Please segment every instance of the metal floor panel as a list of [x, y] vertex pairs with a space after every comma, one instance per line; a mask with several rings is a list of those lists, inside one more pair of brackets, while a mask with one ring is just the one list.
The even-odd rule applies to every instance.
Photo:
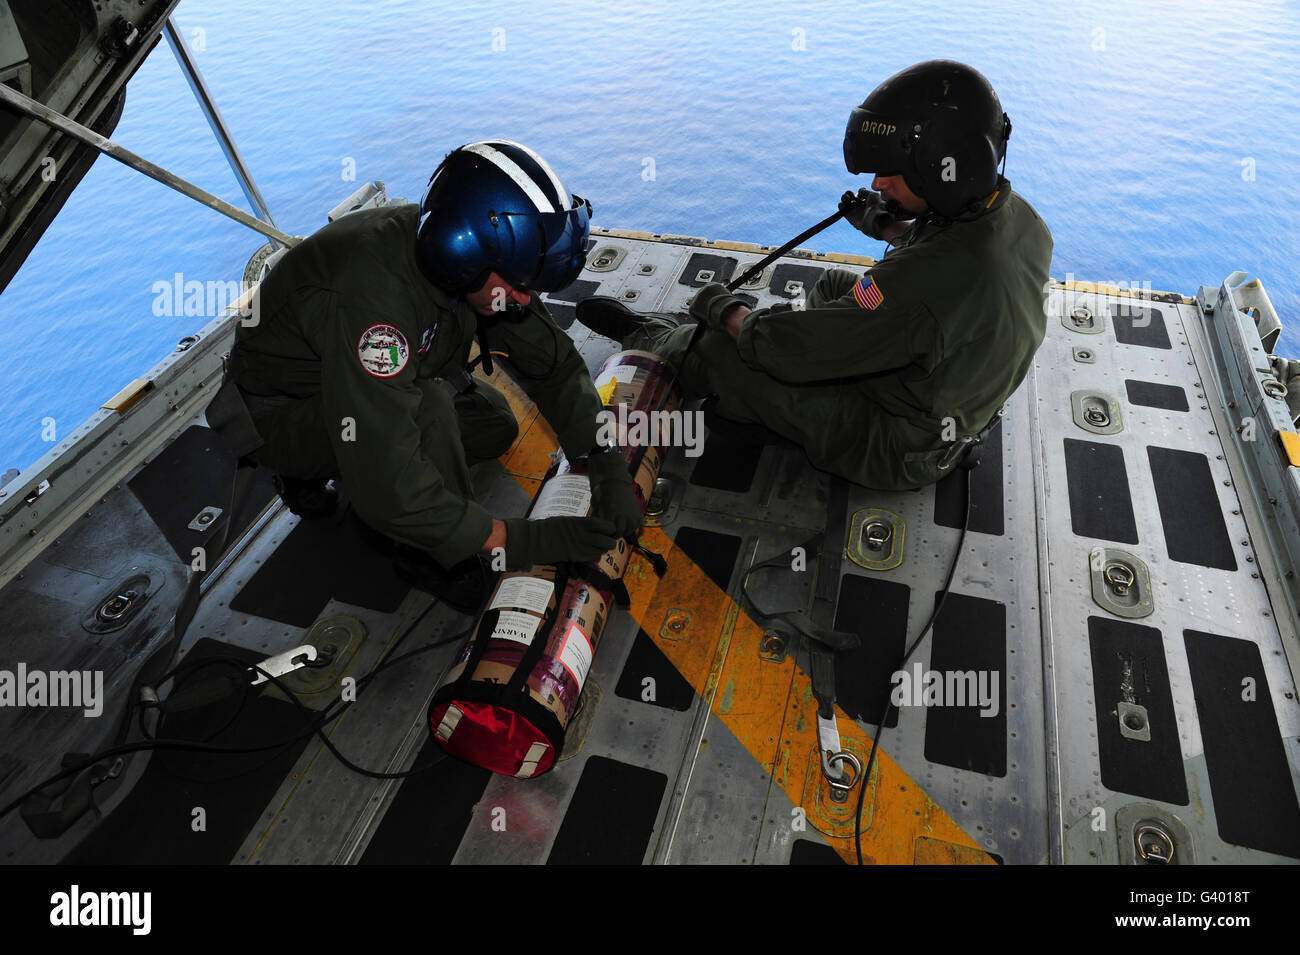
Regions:
[[[1116, 810], [1129, 803], [1147, 805], [1149, 801], [1109, 791], [1100, 782], [1086, 617], [1100, 612], [1089, 591], [1089, 554], [1095, 546], [1118, 546], [1144, 561], [1150, 573], [1154, 613], [1134, 621], [1161, 631], [1191, 799], [1189, 806], [1158, 805], [1189, 828], [1199, 860], [1222, 862], [1264, 861], [1271, 857], [1223, 842], [1218, 834], [1183, 638], [1184, 629], [1206, 630], [1255, 641], [1260, 647], [1282, 737], [1294, 737], [1300, 727], [1300, 710], [1267, 593], [1255, 566], [1249, 533], [1188, 340], [1184, 324], [1195, 319], [1192, 306], [1161, 304], [1171, 346], [1168, 350], [1121, 343], [1108, 335], [1079, 335], [1064, 327], [1058, 317], [1073, 306], [1072, 294], [1060, 289], [1052, 294], [1047, 338], [1035, 361], [1034, 384], [1038, 398], [1033, 433], [1042, 446], [1048, 534], [1045, 574], [1049, 581], [1052, 654], [1056, 665], [1051, 683], [1059, 723], [1062, 809], [1065, 827], [1065, 861], [1119, 862], [1125, 832], [1115, 831]], [[1146, 450], [1152, 446], [1198, 452], [1208, 461], [1239, 567], [1234, 572], [1170, 560]], [[1124, 453], [1138, 534], [1135, 546], [1078, 538], [1071, 533], [1061, 445], [1062, 436], [1087, 438], [1119, 447]], [[1109, 389], [1123, 409], [1124, 428], [1119, 434], [1093, 437], [1071, 421], [1070, 392], [1080, 388]], [[1127, 378], [1179, 385], [1188, 392], [1190, 413], [1131, 406], [1120, 389]], [[1096, 351], [1094, 364], [1074, 362], [1071, 349], [1083, 342]], [[1108, 828], [1096, 833], [1092, 827], [1102, 821]], [[1121, 299], [1101, 297], [1111, 307]]]
[[[1261, 519], [1233, 484], [1237, 461], [1221, 440], [1195, 305], [1161, 300], [1161, 330], [1113, 314], [1126, 297], [1092, 294], [1088, 300], [1105, 325], [1089, 335], [1068, 322], [1081, 292], [1054, 286], [1048, 294], [1047, 337], [1003, 421], [1000, 473], [976, 472], [1001, 484], [1002, 534], [969, 531], [951, 591], [1005, 615], [1005, 633], [979, 633], [1006, 650], [998, 674], [1005, 697], [1005, 775], [958, 769], [926, 757], [960, 755], [963, 724], [910, 704], [882, 734], [862, 824], [875, 861], [1129, 862], [1135, 825], [1152, 820], [1175, 834], [1181, 858], [1204, 862], [1294, 862], [1288, 856], [1225, 842], [1214, 804], [1214, 779], [1224, 771], [1200, 724], [1210, 699], [1197, 700], [1185, 630], [1253, 643], [1276, 719], [1285, 768], [1269, 777], [1276, 792], [1300, 784], [1300, 707], [1286, 653], [1295, 623], [1274, 618], [1249, 526]], [[602, 826], [619, 826], [617, 799], [604, 814], [573, 809], [591, 796], [591, 780], [644, 780], [656, 797], [625, 807], [636, 834], [608, 843], [612, 862], [643, 845], [644, 862], [786, 864], [799, 841], [852, 858], [852, 814], [832, 805], [816, 760], [816, 727], [805, 648], [793, 643], [783, 661], [759, 656], [763, 631], [739, 602], [747, 568], [809, 541], [836, 548], [846, 542], [818, 540], [827, 524], [827, 481], [796, 447], [773, 443], [747, 457], [712, 462], [723, 478], [692, 483], [698, 461], [675, 448], [663, 466], [673, 499], [645, 535], [664, 544], [670, 575], [656, 582], [643, 561], [631, 586], [634, 606], [613, 613], [592, 666], [584, 713], [555, 769], [532, 781], [492, 775], [474, 807], [465, 795], [463, 834], [439, 833], [441, 856], [462, 863], [541, 863], [599, 856]], [[1173, 744], [1186, 779], [1187, 804], [1164, 803], [1108, 789], [1102, 782], [1098, 717], [1088, 617], [1125, 620], [1159, 633], [1168, 690], [1178, 739], [1158, 741], [1166, 755]], [[251, 864], [357, 862], [402, 792], [402, 781], [371, 779], [342, 766], [316, 738], [310, 742], [232, 861]], [[435, 605], [398, 651], [448, 641], [379, 675], [329, 732], [332, 743], [368, 770], [408, 770], [428, 740], [427, 703], [473, 619]], [[764, 254], [756, 247], [598, 231], [583, 279], [570, 293], [612, 295], [641, 311], [682, 311], [705, 278], [699, 269], [741, 271]], [[132, 498], [50, 548], [0, 599], [54, 607], [80, 601], [132, 558], [175, 561], [171, 547]], [[936, 497], [953, 489], [910, 492], [849, 491], [848, 513], [885, 508], [905, 527], [903, 563], [891, 570], [872, 570], [843, 557], [838, 577], [881, 580], [906, 589], [908, 644], [928, 617], [953, 559], [961, 529], [936, 521]], [[185, 650], [207, 636], [269, 656], [302, 643], [308, 630], [229, 608], [299, 522], [276, 504], [208, 592], [186, 637]], [[1071, 501], [1089, 493], [1083, 471], [1066, 469], [1065, 440], [1108, 446], [1123, 457], [1137, 543], [1123, 544], [1074, 534]], [[1203, 518], [1158, 488], [1151, 461], [1185, 463], [1191, 453], [1206, 463], [1233, 560], [1164, 522]], [[391, 614], [330, 600], [318, 617], [348, 617], [367, 634], [343, 675], [359, 677], [376, 665], [432, 598], [412, 590]], [[1151, 614], [1126, 618], [1094, 598], [1091, 554], [1099, 548], [1128, 553], [1149, 573]], [[640, 629], [693, 689], [685, 710], [655, 705], [616, 687], [642, 684], [629, 656]], [[548, 460], [536, 443], [493, 483], [484, 504], [499, 515], [523, 514]], [[762, 306], [789, 300], [788, 280], [810, 283], [836, 256], [789, 255], [742, 290]], [[752, 590], [767, 611], [808, 609], [816, 559], [804, 571], [756, 576]], [[1076, 424], [1072, 394], [1093, 392], [1120, 413], [1121, 429]], [[592, 372], [619, 347], [574, 322], [566, 329]], [[23, 840], [16, 817], [6, 820], [3, 846], [32, 861], [86, 833], [84, 825], [53, 846]], [[840, 715], [847, 747], [868, 748], [875, 719]], [[933, 634], [908, 663], [931, 666]], [[991, 735], [981, 732], [982, 765], [996, 772], [1003, 761], [986, 758]], [[943, 747], [927, 747], [927, 733], [946, 733]], [[1173, 550], [1221, 567], [1170, 559]], [[856, 620], [855, 629], [869, 639], [872, 620]], [[1175, 387], [1188, 399], [1186, 412], [1171, 397]], [[1192, 468], [1174, 467], [1179, 479], [1195, 480]], [[744, 459], [752, 474], [726, 473]]]

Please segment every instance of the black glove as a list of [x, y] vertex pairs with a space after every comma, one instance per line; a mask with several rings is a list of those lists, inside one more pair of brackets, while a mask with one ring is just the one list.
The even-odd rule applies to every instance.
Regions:
[[844, 193], [840, 202], [839, 209], [850, 224], [860, 231], [874, 239], [884, 240], [884, 230], [898, 221], [887, 207], [886, 201], [878, 194], [863, 188], [855, 195], [849, 190]]
[[724, 330], [722, 317], [730, 308], [737, 304], [748, 305], [746, 301], [733, 293], [720, 283], [712, 283], [703, 287], [696, 294], [690, 305], [690, 315], [699, 323], [716, 330]]
[[564, 562], [582, 562], [594, 560], [615, 546], [616, 538], [613, 525], [610, 521], [595, 517], [558, 516], [540, 520], [510, 519], [504, 521], [506, 529], [506, 564], [511, 570], [527, 570], [534, 566]]
[[618, 448], [589, 454], [586, 460], [592, 495], [593, 515], [612, 522], [618, 537], [626, 537], [634, 533], [642, 522], [642, 512], [635, 495], [633, 481], [622, 453]]

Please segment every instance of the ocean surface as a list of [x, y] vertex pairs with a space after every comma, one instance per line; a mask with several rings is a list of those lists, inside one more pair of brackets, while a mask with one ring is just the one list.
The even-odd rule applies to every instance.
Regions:
[[[527, 143], [550, 161], [570, 191], [591, 199], [595, 225], [778, 245], [835, 210], [841, 192], [870, 183], [844, 171], [841, 144], [848, 113], [884, 77], [921, 59], [952, 58], [970, 63], [990, 78], [1014, 124], [1005, 174], [1050, 225], [1056, 241], [1052, 275], [1190, 293], [1241, 268], [1262, 279], [1289, 330], [1277, 351], [1294, 354], [1300, 311], [1300, 57], [1300, 5], [1290, 2], [1072, 2], [951, 0], [898, 3], [515, 3], [453, 4], [384, 0], [362, 3], [183, 0], [175, 16], [280, 227], [302, 235], [323, 226], [326, 212], [366, 180], [383, 179], [391, 195], [418, 201], [432, 169], [449, 149], [474, 140], [499, 136]], [[142, 374], [213, 316], [169, 314], [155, 285], [238, 280], [260, 236], [102, 156], [0, 299], [0, 468], [26, 468], [128, 382]], [[132, 82], [115, 141], [240, 206], [244, 199], [165, 42], [154, 50]], [[840, 223], [808, 242], [814, 249], [880, 255], [882, 246]]]

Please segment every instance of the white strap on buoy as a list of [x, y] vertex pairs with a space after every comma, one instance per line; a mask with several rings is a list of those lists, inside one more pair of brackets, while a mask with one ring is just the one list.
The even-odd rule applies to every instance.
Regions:
[[438, 727], [436, 733], [437, 738], [444, 742], [449, 740], [457, 725], [464, 714], [459, 708], [453, 704], [448, 706]]
[[519, 769], [515, 775], [516, 778], [529, 778], [536, 773], [542, 757], [551, 749], [550, 744], [543, 742], [535, 742], [529, 748]]

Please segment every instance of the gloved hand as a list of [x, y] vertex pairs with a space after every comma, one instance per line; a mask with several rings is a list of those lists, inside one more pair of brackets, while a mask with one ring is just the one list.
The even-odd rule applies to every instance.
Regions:
[[613, 524], [616, 534], [620, 537], [626, 537], [634, 533], [642, 522], [642, 511], [636, 500], [633, 481], [621, 450], [615, 450], [589, 454], [586, 460], [593, 501], [593, 515], [607, 520]]
[[724, 330], [723, 314], [735, 304], [749, 304], [719, 283], [712, 283], [700, 289], [692, 301], [690, 307], [690, 315], [703, 325], [716, 330]]
[[506, 565], [511, 570], [527, 570], [534, 566], [562, 562], [582, 562], [594, 560], [615, 546], [616, 538], [613, 523], [602, 518], [559, 516], [540, 520], [508, 519], [504, 521], [506, 529]]
[[839, 208], [848, 222], [860, 231], [874, 239], [885, 240], [884, 230], [898, 221], [886, 208], [886, 201], [877, 193], [861, 188], [856, 195], [849, 190], [844, 193], [840, 202]]

